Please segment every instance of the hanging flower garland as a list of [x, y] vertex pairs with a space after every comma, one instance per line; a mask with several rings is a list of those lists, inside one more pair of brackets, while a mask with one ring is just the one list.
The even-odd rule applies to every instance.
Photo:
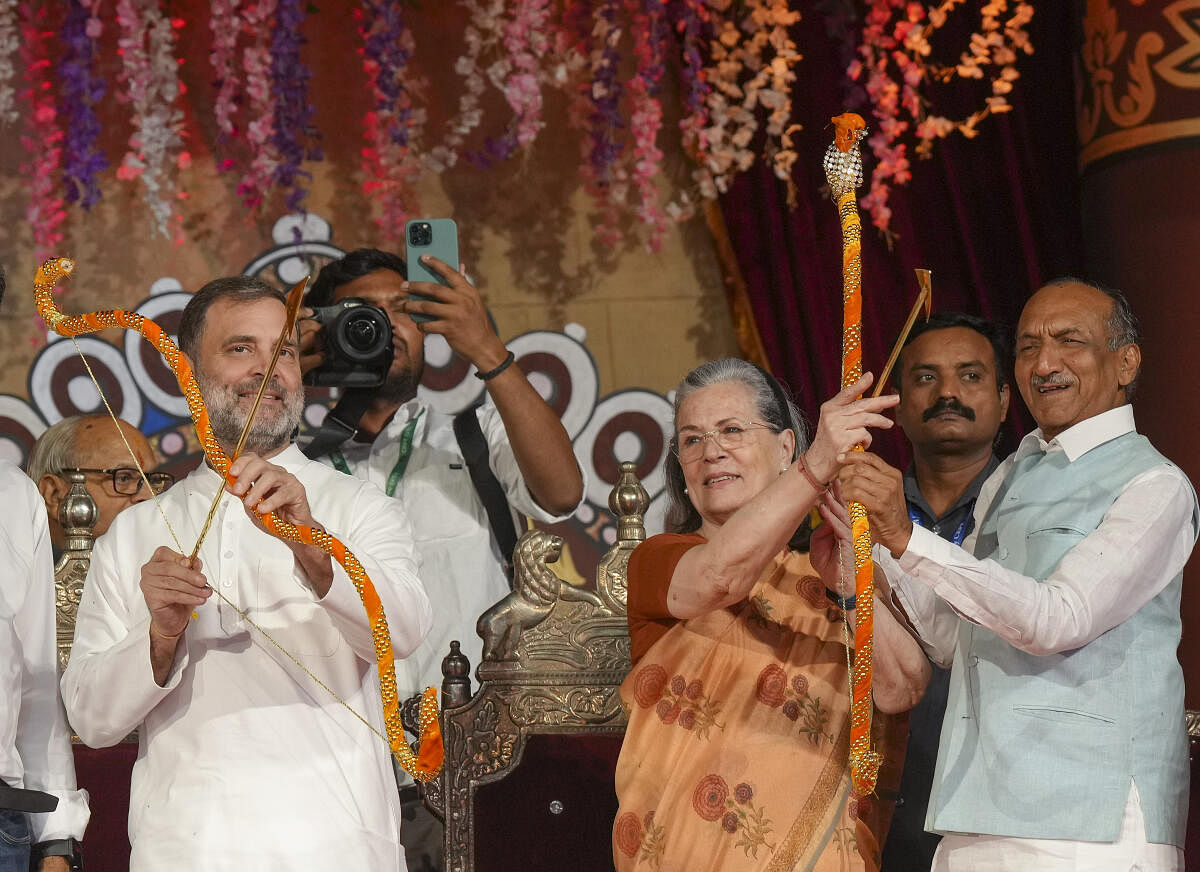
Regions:
[[[1022, 1], [990, 0], [980, 10], [981, 28], [969, 36], [969, 49], [961, 54], [958, 64], [940, 65], [927, 60], [932, 52], [929, 40], [964, 0], [945, 0], [927, 10], [921, 3], [902, 0], [871, 0], [866, 17], [859, 54], [847, 72], [856, 81], [866, 75], [865, 85], [878, 125], [868, 142], [876, 159], [869, 192], [860, 204], [872, 214], [872, 223], [887, 235], [892, 212], [887, 203], [891, 185], [908, 183], [912, 175], [904, 135], [912, 130], [916, 153], [923, 158], [930, 155], [935, 140], [956, 132], [970, 139], [978, 134], [978, 126], [987, 116], [1011, 110], [1007, 97], [1019, 75], [1016, 65], [1020, 52], [1030, 54], [1034, 51], [1025, 28], [1033, 17], [1033, 5]], [[931, 83], [948, 83], [957, 79], [987, 80], [990, 92], [982, 107], [959, 121], [930, 113], [926, 90]]]
[[182, 19], [167, 19], [154, 0], [117, 0], [116, 8], [120, 34], [118, 43], [123, 65], [120, 77], [133, 110], [134, 130], [129, 139], [128, 149], [117, 172], [118, 178], [126, 180], [140, 179], [145, 189], [145, 200], [151, 212], [155, 231], [169, 237], [172, 223], [177, 235], [180, 229], [180, 218], [174, 207], [176, 196], [172, 163], [182, 169], [190, 163], [190, 155], [182, 149], [183, 114], [175, 104], [185, 90], [178, 77], [178, 65], [174, 56], [175, 30], [183, 26]]
[[63, 171], [67, 202], [78, 203], [86, 210], [99, 201], [101, 195], [96, 176], [109, 165], [98, 145], [101, 128], [94, 109], [106, 91], [104, 83], [94, 71], [95, 38], [99, 36], [99, 20], [94, 17], [84, 0], [70, 0], [61, 34], [65, 54], [58, 70], [62, 97], [60, 104], [65, 115], [65, 139]]
[[0, 124], [13, 124], [19, 120], [15, 88], [15, 71], [14, 58], [18, 56], [18, 51], [20, 44], [18, 18], [18, 0], [0, 0]]
[[39, 261], [51, 255], [63, 238], [60, 227], [65, 218], [64, 204], [58, 183], [63, 135], [57, 116], [50, 74], [51, 66], [48, 54], [46, 23], [47, 9], [35, 0], [25, 0], [20, 7], [21, 62], [26, 71], [27, 85], [23, 92], [27, 115], [26, 131], [21, 134], [21, 142], [30, 160], [21, 167], [22, 175], [30, 180], [26, 219], [32, 229], [35, 259]]
[[367, 115], [365, 122], [366, 146], [363, 150], [364, 193], [379, 200], [381, 210], [375, 221], [386, 237], [399, 238], [411, 206], [416, 206], [413, 185], [422, 167], [414, 143], [419, 142], [426, 120], [425, 109], [415, 106], [408, 88], [408, 65], [415, 47], [412, 32], [404, 25], [400, 0], [382, 0], [368, 3], [355, 16], [363, 43], [363, 65], [373, 94], [373, 108]]
[[548, 0], [516, 0], [512, 16], [505, 28], [503, 44], [506, 50], [510, 69], [502, 84], [505, 99], [514, 111], [514, 117], [509, 126], [513, 150], [530, 147], [544, 125], [542, 118], [542, 93], [539, 79], [540, 67], [539, 59], [546, 54], [548, 47], [547, 28], [549, 13]]
[[446, 132], [440, 143], [432, 147], [423, 157], [425, 167], [436, 173], [455, 166], [467, 136], [480, 125], [483, 115], [479, 98], [487, 90], [480, 62], [485, 52], [502, 45], [504, 0], [486, 0], [486, 5], [474, 0], [464, 0], [462, 5], [470, 17], [464, 31], [465, 52], [455, 61], [455, 71], [461, 78], [461, 91], [455, 115], [448, 122]]
[[632, 178], [639, 196], [638, 217], [647, 235], [647, 248], [653, 252], [661, 251], [668, 220], [659, 203], [659, 194], [656, 180], [660, 173], [663, 153], [657, 146], [658, 135], [662, 125], [662, 108], [657, 96], [664, 69], [664, 45], [666, 34], [666, 3], [662, 0], [628, 0], [627, 6], [633, 22], [634, 52], [637, 64], [637, 72], [629, 84], [631, 111], [631, 129], [634, 140]]
[[303, 160], [320, 161], [324, 157], [316, 143], [320, 136], [313, 125], [315, 111], [308, 99], [308, 86], [313, 74], [303, 63], [300, 50], [305, 41], [301, 33], [305, 13], [300, 0], [280, 0], [276, 9], [271, 62], [271, 78], [276, 99], [276, 114], [273, 142], [281, 158], [274, 171], [274, 183], [288, 189], [285, 204], [289, 212], [303, 212], [307, 190], [303, 181], [311, 181], [312, 174], [302, 169]]
[[673, 7], [675, 29], [679, 36], [681, 59], [680, 79], [683, 91], [683, 116], [679, 122], [684, 153], [696, 164], [691, 174], [696, 186], [695, 195], [687, 189], [681, 190], [675, 199], [666, 206], [667, 215], [677, 222], [689, 219], [694, 215], [697, 204], [697, 198], [716, 198], [717, 192], [711, 181], [711, 173], [702, 165], [707, 149], [705, 130], [708, 125], [708, 97], [711, 90], [704, 64], [703, 48], [709, 41], [710, 18], [704, 0], [679, 0]]
[[273, 141], [275, 128], [276, 104], [271, 81], [271, 34], [269, 23], [276, 9], [276, 0], [247, 0], [243, 10], [243, 28], [250, 38], [250, 44], [242, 52], [242, 68], [246, 101], [246, 142], [250, 157], [250, 164], [238, 184], [237, 191], [247, 209], [254, 211], [262, 207], [268, 195], [280, 157]]
[[773, 164], [776, 175], [789, 184], [789, 201], [794, 201], [790, 178], [796, 152], [779, 141], [792, 114], [791, 87], [795, 79], [794, 67], [801, 57], [787, 30], [800, 19], [800, 13], [789, 10], [787, 0], [745, 0], [743, 9], [731, 9], [731, 0], [710, 0], [711, 5], [722, 12], [736, 14], [739, 18], [721, 17], [711, 46], [707, 80], [712, 87], [707, 97], [709, 124], [703, 133], [708, 155], [703, 168], [711, 173], [711, 184], [720, 192], [726, 191], [733, 175], [749, 168], [756, 160], [756, 152], [752, 149], [761, 111], [767, 110], [764, 151]]
[[[210, 62], [215, 73], [218, 90], [214, 103], [214, 116], [217, 125], [219, 141], [228, 144], [238, 135], [235, 120], [237, 102], [242, 86], [237, 64], [237, 51], [238, 39], [245, 29], [240, 0], [210, 0], [210, 28], [212, 35]], [[218, 168], [223, 171], [234, 169], [235, 161], [228, 158], [217, 162]]]
[[617, 21], [620, 0], [602, 0], [594, 8], [590, 66], [591, 80], [582, 86], [591, 97], [591, 106], [587, 121], [587, 134], [582, 145], [585, 160], [582, 171], [585, 189], [592, 197], [596, 207], [595, 233], [600, 246], [615, 248], [622, 239], [623, 212], [628, 194], [628, 174], [620, 160], [624, 145], [620, 135], [625, 126], [620, 109], [623, 87], [618, 78], [620, 56], [618, 51], [621, 29]]

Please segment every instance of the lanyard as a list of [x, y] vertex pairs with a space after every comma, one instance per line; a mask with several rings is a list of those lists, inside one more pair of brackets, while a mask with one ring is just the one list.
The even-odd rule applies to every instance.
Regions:
[[[399, 455], [396, 462], [387, 479], [385, 490], [386, 494], [390, 497], [394, 496], [399, 482], [403, 476], [412, 454], [415, 431], [418, 421], [423, 414], [423, 408], [407, 424], [401, 434], [399, 441]], [[348, 475], [353, 475], [343, 453], [339, 450], [332, 451], [330, 458], [335, 468]]]
[[[972, 518], [973, 512], [974, 500], [967, 506], [965, 516], [954, 532], [950, 540], [954, 545], [961, 546], [965, 538], [968, 526]], [[911, 521], [915, 524], [919, 526], [925, 527], [920, 514], [915, 508], [908, 506], [908, 513]]]

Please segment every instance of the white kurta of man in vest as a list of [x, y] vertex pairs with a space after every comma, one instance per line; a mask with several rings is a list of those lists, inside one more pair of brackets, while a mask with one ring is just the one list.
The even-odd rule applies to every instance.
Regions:
[[[221, 478], [205, 464], [161, 497], [162, 514], [152, 501], [123, 512], [94, 548], [63, 691], [71, 723], [89, 746], [109, 746], [139, 728], [139, 755], [133, 772], [130, 808], [131, 870], [220, 870], [403, 870], [399, 803], [387, 744], [288, 658], [293, 657], [382, 734], [382, 710], [369, 622], [352, 582], [335, 561], [333, 586], [317, 601], [285, 544], [256, 527], [237, 498], [227, 493], [199, 555], [207, 580], [289, 652], [284, 655], [215, 595], [198, 608], [164, 687], [155, 684], [148, 655], [149, 614], [139, 584], [139, 570], [160, 544], [176, 548], [163, 513], [186, 549], [192, 547]], [[271, 458], [302, 482], [314, 517], [357, 555], [379, 591], [398, 658], [412, 652], [429, 628], [432, 614], [417, 572], [409, 521], [402, 507], [374, 487], [306, 459], [294, 445]]]
[[1135, 431], [1132, 408], [1125, 404], [1082, 421], [1047, 442], [1037, 429], [983, 486], [976, 508], [976, 531], [959, 548], [918, 527], [898, 563], [882, 549], [876, 549], [894, 592], [936, 663], [954, 666], [926, 829], [945, 834], [974, 834], [956, 842], [978, 869], [1021, 869], [1021, 849], [1034, 846], [1039, 869], [1181, 869], [1188, 800], [1188, 765], [1183, 673], [1178, 658], [1182, 570], [1198, 535], [1196, 495], [1186, 477]]

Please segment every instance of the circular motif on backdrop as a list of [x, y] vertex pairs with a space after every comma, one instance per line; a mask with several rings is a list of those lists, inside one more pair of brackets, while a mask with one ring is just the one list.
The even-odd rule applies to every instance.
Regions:
[[418, 392], [420, 400], [445, 414], [454, 414], [479, 400], [485, 389], [483, 382], [470, 376], [471, 367], [468, 362], [454, 353], [443, 336], [429, 333], [424, 340], [424, 354], [425, 366]]
[[[137, 385], [152, 403], [170, 415], [181, 418], [188, 418], [190, 414], [186, 401], [181, 393], [175, 376], [163, 359], [156, 347], [135, 331], [125, 330], [123, 339], [125, 360]], [[156, 322], [176, 340], [182, 312], [192, 295], [185, 292], [164, 292], [151, 297], [139, 304], [135, 311]]]
[[0, 458], [7, 460], [18, 466], [23, 466], [36, 440], [46, 430], [46, 425], [33, 408], [23, 399], [10, 395], [0, 395]]
[[[574, 442], [590, 420], [595, 421], [594, 412], [598, 395], [598, 375], [594, 359], [588, 350], [577, 340], [561, 333], [546, 331], [534, 331], [517, 337], [508, 343], [509, 349], [515, 354], [516, 362], [537, 390], [561, 419], [568, 435]], [[607, 493], [600, 504], [606, 505]]]
[[[50, 343], [36, 358], [29, 374], [28, 391], [42, 417], [50, 424], [72, 415], [97, 413], [105, 414], [106, 410], [76, 349], [75, 343], [68, 340]], [[143, 412], [141, 394], [121, 352], [115, 346], [90, 336], [77, 339], [78, 344], [116, 415], [136, 426], [140, 426]]]
[[309, 241], [283, 245], [268, 251], [253, 260], [242, 270], [242, 274], [250, 276], [258, 276], [267, 269], [274, 267], [276, 278], [289, 287], [310, 275], [314, 281], [319, 271], [318, 260], [328, 261], [340, 258], [345, 253], [333, 244]]
[[587, 499], [595, 505], [607, 506], [609, 494], [618, 477], [618, 463], [628, 461], [635, 463], [637, 475], [652, 500], [662, 491], [665, 483], [662, 462], [670, 437], [671, 406], [662, 396], [643, 389], [632, 389], [614, 393], [600, 402], [587, 425], [574, 441], [575, 453], [588, 477]]

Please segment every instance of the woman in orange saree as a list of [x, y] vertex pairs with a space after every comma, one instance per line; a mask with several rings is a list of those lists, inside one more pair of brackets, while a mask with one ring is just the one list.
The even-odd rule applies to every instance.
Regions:
[[[674, 453], [667, 460], [670, 532], [650, 538], [633, 553], [628, 571], [628, 609], [634, 666], [621, 691], [630, 718], [615, 776], [619, 807], [612, 835], [616, 868], [662, 872], [756, 872], [762, 870], [877, 870], [879, 846], [859, 817], [849, 778], [848, 667], [851, 643], [843, 617], [853, 620], [854, 603], [835, 593], [840, 583], [838, 537], [848, 537], [848, 516], [827, 487], [851, 446], [871, 439], [867, 428], [891, 426], [880, 413], [895, 403], [895, 397], [854, 400], [869, 384], [869, 375], [825, 404], [812, 445], [806, 447], [798, 413], [773, 378], [754, 365], [731, 359], [705, 364], [689, 374], [676, 392]], [[877, 601], [875, 702], [881, 711], [904, 711], [918, 700], [928, 676], [928, 663], [915, 642]], [[812, 537], [812, 558], [789, 545], [814, 506], [826, 520]]]

